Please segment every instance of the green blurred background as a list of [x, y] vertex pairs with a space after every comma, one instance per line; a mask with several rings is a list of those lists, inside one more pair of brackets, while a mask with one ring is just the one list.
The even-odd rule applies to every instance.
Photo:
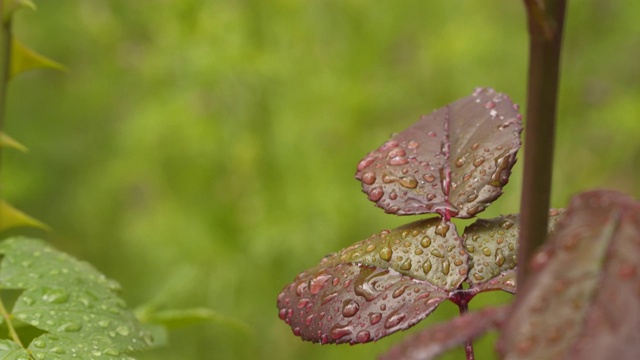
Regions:
[[[16, 34], [26, 44], [70, 67], [70, 72], [37, 71], [15, 78], [10, 89], [7, 132], [30, 148], [29, 155], [6, 151], [1, 178], [6, 199], [54, 228], [54, 232], [21, 231], [46, 238], [61, 249], [90, 262], [124, 286], [124, 298], [134, 308], [151, 300], [167, 308], [204, 306], [248, 326], [248, 332], [222, 321], [181, 328], [170, 333], [170, 346], [138, 356], [144, 359], [371, 359], [405, 336], [401, 333], [365, 346], [321, 346], [302, 342], [277, 318], [276, 295], [297, 273], [316, 264], [321, 257], [381, 230], [416, 219], [386, 215], [366, 200], [353, 176], [360, 157], [427, 112], [471, 93], [475, 86], [493, 86], [524, 106], [527, 50], [524, 12], [520, 1], [213, 0], [104, 1], [37, 1], [38, 12], [21, 11], [15, 20]], [[637, 24], [640, 2], [634, 1], [570, 1], [565, 42], [552, 206], [563, 207], [573, 193], [596, 187], [614, 188], [640, 197], [637, 178], [640, 173], [640, 28]], [[518, 163], [504, 196], [483, 214], [487, 217], [518, 211], [522, 163]], [[422, 328], [457, 312], [447, 303], [415, 328]], [[509, 296], [489, 293], [474, 300], [476, 309], [492, 301], [509, 301]], [[486, 338], [478, 358], [492, 358]], [[462, 359], [460, 351], [446, 358]]]

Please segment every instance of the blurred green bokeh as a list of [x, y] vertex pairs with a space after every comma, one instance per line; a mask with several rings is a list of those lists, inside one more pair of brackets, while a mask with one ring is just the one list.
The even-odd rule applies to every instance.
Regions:
[[[135, 1], [119, 0], [37, 0], [38, 12], [21, 11], [15, 20], [17, 36], [27, 45], [71, 68], [70, 72], [36, 71], [18, 77], [11, 83], [6, 131], [31, 149], [29, 155], [6, 151], [1, 177], [4, 196], [15, 205], [55, 228], [53, 234], [31, 233], [48, 239], [57, 247], [90, 262], [123, 285], [128, 303], [134, 307], [151, 301], [167, 308], [203, 306], [248, 325], [250, 333], [223, 321], [182, 328], [171, 333], [169, 347], [138, 356], [145, 359], [371, 359], [405, 336], [401, 333], [365, 346], [321, 346], [302, 342], [277, 318], [276, 295], [297, 273], [316, 264], [321, 257], [378, 231], [416, 219], [386, 215], [367, 200], [353, 176], [359, 158], [427, 112], [471, 93], [475, 86], [491, 86], [525, 105], [527, 37], [521, 1], [486, 1], [226, 0]], [[614, 188], [639, 198], [640, 152], [640, 29], [637, 25], [638, 1], [570, 0], [565, 42], [552, 206], [563, 207], [573, 193], [596, 187]], [[505, 195], [482, 215], [486, 217], [518, 211], [522, 164], [517, 164]], [[417, 329], [447, 318], [458, 311], [447, 303]], [[509, 295], [490, 294], [473, 301], [476, 308], [495, 301], [509, 301]], [[488, 341], [477, 345], [479, 359], [492, 358]], [[446, 358], [463, 359], [459, 350]]]

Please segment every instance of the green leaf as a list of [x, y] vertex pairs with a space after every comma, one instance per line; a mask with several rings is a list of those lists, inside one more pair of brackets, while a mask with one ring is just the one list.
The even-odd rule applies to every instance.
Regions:
[[4, 147], [11, 148], [27, 153], [28, 151], [27, 147], [17, 141], [4, 132], [0, 132], [0, 147]]
[[4, 200], [0, 199], [0, 231], [1, 231], [16, 227], [31, 227], [38, 228], [42, 229], [46, 231], [51, 231], [51, 228], [45, 224], [33, 218], [19, 210], [15, 208]]
[[28, 348], [36, 358], [59, 359], [67, 359], [73, 354], [77, 354], [77, 359], [130, 359], [125, 353], [148, 348], [152, 343], [150, 336], [126, 305], [115, 293], [121, 289], [116, 282], [108, 279], [89, 264], [78, 260], [54, 249], [40, 240], [18, 237], [8, 239], [0, 243], [0, 251], [4, 256], [0, 265], [0, 287], [7, 289], [24, 289], [11, 311], [11, 316], [23, 322], [47, 332], [32, 341]]
[[17, 11], [24, 8], [28, 8], [32, 10], [36, 10], [36, 5], [30, 0], [5, 0], [4, 3], [4, 10], [3, 8], [4, 20], [5, 22], [9, 20], [13, 15]]
[[48, 58], [33, 51], [25, 46], [14, 37], [12, 40], [12, 49], [10, 67], [10, 79], [21, 73], [27, 71], [39, 68], [49, 68], [66, 71], [66, 67]]
[[8, 339], [0, 339], [0, 359], [5, 360], [20, 360], [29, 359], [29, 355], [26, 350], [21, 347], [16, 343]]
[[[499, 289], [513, 293], [516, 291], [517, 259], [519, 232], [519, 214], [511, 214], [489, 219], [480, 219], [465, 229], [463, 237], [465, 249], [471, 255], [468, 278], [469, 284], [480, 291], [486, 291]], [[551, 233], [564, 213], [564, 209], [550, 209], [549, 214], [549, 222], [548, 229]]]

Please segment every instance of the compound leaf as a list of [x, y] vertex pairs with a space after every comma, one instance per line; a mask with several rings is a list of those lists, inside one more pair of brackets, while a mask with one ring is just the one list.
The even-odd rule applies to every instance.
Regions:
[[428, 328], [406, 338], [400, 343], [392, 347], [388, 352], [381, 356], [381, 360], [425, 360], [432, 359], [446, 351], [462, 344], [481, 335], [492, 328], [498, 327], [507, 316], [510, 310], [510, 306], [504, 306], [495, 308], [488, 308], [478, 311], [464, 314], [451, 320]]
[[386, 230], [339, 252], [325, 257], [317, 267], [301, 274], [281, 292], [278, 298], [279, 317], [291, 326], [294, 333], [306, 340], [323, 343], [361, 343], [375, 340], [399, 330], [406, 329], [426, 317], [462, 283], [467, 273], [467, 256], [453, 225], [437, 218], [412, 223], [390, 231]]
[[130, 359], [124, 353], [147, 348], [152, 344], [152, 340], [126, 305], [115, 293], [120, 289], [117, 283], [108, 279], [87, 263], [79, 261], [56, 250], [39, 240], [20, 237], [7, 239], [0, 244], [0, 252], [3, 256], [0, 266], [0, 286], [5, 289], [20, 289], [24, 290], [15, 303], [10, 316], [46, 332], [32, 341], [28, 348], [36, 358], [68, 359], [71, 354], [78, 354], [73, 358], [86, 359]]
[[548, 241], [534, 257], [531, 264], [532, 274], [519, 295], [521, 299], [516, 305], [502, 333], [502, 349], [507, 359], [640, 359], [640, 295], [640, 274], [638, 262], [640, 255], [640, 204], [621, 194], [609, 191], [594, 191], [581, 194], [573, 198], [567, 211]]
[[[516, 291], [517, 259], [519, 232], [519, 214], [511, 214], [489, 219], [480, 219], [465, 229], [463, 236], [464, 246], [471, 256], [469, 267], [468, 283], [475, 289], [479, 291], [486, 291], [499, 289], [513, 293]], [[549, 222], [548, 229], [550, 233], [564, 213], [564, 209], [550, 209], [549, 214]]]
[[362, 188], [370, 200], [387, 212], [401, 215], [431, 213], [440, 213], [447, 221], [450, 217], [469, 218], [482, 211], [502, 193], [502, 188], [507, 182], [520, 145], [521, 119], [518, 109], [507, 96], [490, 89], [478, 88], [473, 94], [437, 110], [397, 135], [361, 160], [357, 167], [356, 178], [362, 182]]

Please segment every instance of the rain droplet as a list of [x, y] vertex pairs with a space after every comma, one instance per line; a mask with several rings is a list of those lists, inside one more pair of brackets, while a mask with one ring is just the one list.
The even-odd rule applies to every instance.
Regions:
[[504, 254], [501, 249], [497, 249], [496, 251], [495, 258], [495, 263], [500, 267], [505, 263], [506, 259]]
[[376, 202], [381, 199], [384, 194], [382, 187], [377, 186], [379, 187], [375, 187], [369, 191], [369, 199], [372, 201]]
[[376, 177], [375, 173], [371, 172], [366, 172], [366, 173], [362, 175], [362, 182], [367, 185], [371, 185], [376, 181]]
[[417, 187], [418, 186], [418, 182], [414, 176], [408, 175], [410, 176], [407, 176], [401, 177], [399, 181], [400, 185], [406, 188], [413, 189]]
[[471, 145], [471, 149], [473, 150], [477, 150], [479, 147], [479, 143], [475, 143]]
[[458, 157], [455, 162], [455, 166], [458, 167], [458, 168], [463, 166], [465, 162], [465, 161], [464, 157]]
[[423, 248], [426, 248], [430, 246], [431, 244], [431, 239], [430, 237], [425, 235], [425, 236], [422, 237], [420, 244]]
[[325, 274], [320, 274], [310, 280], [310, 293], [314, 295], [318, 294], [325, 284], [331, 277], [331, 275]]
[[396, 200], [398, 196], [395, 190], [392, 190], [390, 194], [389, 195], [389, 199], [392, 200]]
[[402, 313], [399, 313], [389, 316], [385, 322], [384, 326], [386, 329], [390, 329], [395, 327], [399, 325], [405, 320], [406, 316], [406, 314]]
[[395, 157], [388, 160], [388, 164], [390, 165], [394, 165], [394, 166], [407, 164], [408, 162], [407, 158], [406, 158], [402, 156], [397, 156], [399, 157]]
[[436, 195], [432, 193], [428, 193], [430, 194], [427, 194], [427, 200], [430, 201], [434, 200], [436, 197]]
[[366, 249], [365, 249], [367, 253], [369, 253], [375, 250], [376, 249], [376, 245], [375, 244], [371, 244], [367, 246]]
[[428, 131], [427, 135], [430, 137], [436, 137], [436, 133], [433, 131]]
[[355, 301], [350, 299], [343, 302], [342, 313], [343, 317], [351, 317], [355, 315], [358, 311], [359, 309], [359, 304]]
[[445, 276], [449, 274], [450, 270], [450, 264], [449, 260], [444, 260], [442, 263], [442, 272]]
[[45, 290], [45, 293], [42, 298], [45, 302], [59, 304], [67, 302], [69, 298], [69, 295], [65, 290], [61, 289], [47, 289], [49, 290]]
[[430, 174], [425, 174], [424, 176], [423, 174], [423, 179], [428, 182], [432, 182], [436, 179], [434, 175]]
[[115, 331], [120, 335], [123, 336], [127, 336], [130, 334], [130, 330], [129, 327], [125, 326], [118, 326]]
[[385, 247], [381, 249], [379, 253], [379, 257], [383, 260], [388, 261], [390, 261], [391, 258], [393, 253], [391, 249], [389, 247]]
[[408, 286], [406, 285], [404, 285], [397, 289], [392, 293], [392, 297], [395, 298], [397, 298], [404, 294], [405, 291]]
[[33, 345], [38, 348], [44, 348], [46, 347], [46, 343], [42, 340], [40, 339], [38, 339], [33, 341]]
[[470, 203], [474, 201], [478, 198], [478, 194], [474, 192], [474, 193], [468, 196], [466, 201]]
[[485, 246], [482, 250], [482, 253], [486, 256], [491, 256], [492, 252], [490, 248], [486, 247]]
[[77, 332], [82, 329], [82, 324], [74, 321], [70, 321], [62, 325], [58, 328], [58, 331], [73, 332]]
[[484, 157], [481, 156], [474, 159], [473, 164], [476, 168], [477, 167], [481, 166], [484, 162], [485, 161]]
[[364, 343], [369, 341], [370, 337], [370, 332], [365, 330], [361, 330], [363, 331], [358, 332], [356, 336], [356, 341], [360, 343]]
[[460, 259], [456, 259], [454, 262], [454, 265], [459, 266], [461, 266], [463, 263], [464, 262]]
[[436, 226], [435, 233], [440, 236], [443, 237], [445, 237], [446, 236], [448, 232], [450, 227], [448, 223], [442, 222]]
[[398, 148], [396, 147], [387, 154], [389, 155], [387, 155], [389, 159], [397, 157], [404, 157], [406, 154], [405, 150], [401, 148]]
[[432, 266], [431, 262], [427, 260], [423, 265], [422, 267], [425, 274], [427, 274], [431, 271], [432, 267]]
[[306, 298], [303, 298], [299, 300], [297, 305], [298, 309], [301, 309], [305, 307], [309, 304], [310, 300]]
[[363, 170], [369, 166], [375, 161], [375, 157], [371, 156], [367, 156], [358, 163], [357, 168], [358, 171], [362, 171]]
[[381, 319], [383, 314], [375, 312], [377, 313], [371, 313], [369, 314], [370, 324], [373, 325], [377, 324]]
[[347, 325], [336, 324], [330, 331], [330, 335], [332, 339], [337, 340], [349, 335], [352, 334], [351, 327]]
[[420, 144], [417, 142], [413, 140], [412, 140], [407, 143], [407, 148], [411, 149], [415, 149], [419, 147]]

